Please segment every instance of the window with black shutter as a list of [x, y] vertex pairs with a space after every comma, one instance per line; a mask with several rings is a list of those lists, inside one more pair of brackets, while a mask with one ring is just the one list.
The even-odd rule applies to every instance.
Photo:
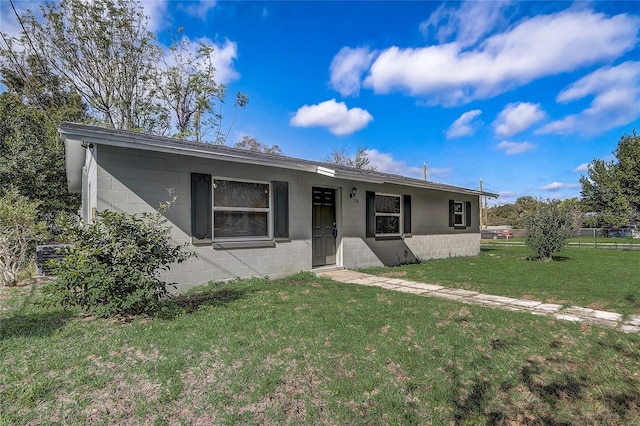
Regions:
[[210, 174], [191, 173], [191, 230], [192, 238], [194, 243], [207, 243], [212, 241], [212, 179]]
[[289, 239], [289, 205], [288, 186], [288, 182], [280, 182], [276, 181], [272, 183], [274, 203], [273, 207], [274, 223], [274, 239]]
[[465, 228], [471, 226], [471, 202], [465, 202], [461, 201], [449, 200], [449, 226], [457, 228]]

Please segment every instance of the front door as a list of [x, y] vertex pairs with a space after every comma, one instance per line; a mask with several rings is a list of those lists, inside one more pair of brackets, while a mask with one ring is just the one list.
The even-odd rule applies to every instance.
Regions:
[[336, 224], [335, 189], [323, 188], [318, 188], [314, 187], [312, 190], [312, 222], [313, 226], [312, 233], [312, 266], [334, 265], [336, 262], [336, 243], [337, 229]]

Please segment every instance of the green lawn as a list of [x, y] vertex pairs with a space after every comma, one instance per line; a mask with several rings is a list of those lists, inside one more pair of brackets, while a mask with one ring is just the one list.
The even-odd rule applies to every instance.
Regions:
[[552, 262], [540, 262], [527, 260], [534, 252], [526, 247], [483, 246], [480, 257], [460, 258], [426, 261], [420, 264], [390, 268], [370, 268], [365, 272], [394, 276], [416, 281], [436, 284], [519, 298], [530, 298], [547, 302], [576, 305], [605, 310], [611, 310], [624, 314], [640, 314], [640, 252], [576, 248], [567, 248]]
[[[0, 424], [239, 424], [467, 424], [640, 424], [640, 336], [522, 313], [502, 311], [356, 285], [341, 284], [304, 273], [281, 281], [256, 280], [215, 285], [198, 293], [176, 299], [161, 317], [125, 321], [96, 319], [71, 312], [38, 307], [30, 303], [39, 299], [37, 288], [0, 289]], [[487, 252], [474, 264], [492, 258], [501, 269], [504, 256], [500, 250]], [[474, 258], [465, 260], [473, 268]]]

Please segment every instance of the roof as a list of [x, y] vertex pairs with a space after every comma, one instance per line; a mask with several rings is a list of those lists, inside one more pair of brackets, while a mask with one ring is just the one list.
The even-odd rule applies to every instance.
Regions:
[[197, 142], [135, 132], [68, 122], [62, 122], [58, 129], [65, 142], [65, 147], [68, 185], [70, 191], [79, 191], [81, 187], [81, 175], [84, 164], [84, 142], [133, 149], [176, 154], [227, 161], [245, 164], [254, 164], [322, 174], [340, 179], [381, 184], [385, 183], [473, 195], [482, 195], [497, 199], [497, 194], [407, 177], [398, 175], [322, 162], [313, 161], [281, 155], [263, 153], [214, 144]]

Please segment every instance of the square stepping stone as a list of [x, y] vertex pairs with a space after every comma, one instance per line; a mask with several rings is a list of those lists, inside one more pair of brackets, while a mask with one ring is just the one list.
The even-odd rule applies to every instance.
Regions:
[[628, 324], [634, 326], [639, 326], [640, 328], [640, 316], [636, 315], [631, 315], [625, 320], [625, 324]]
[[559, 311], [562, 307], [562, 305], [546, 303], [543, 303], [538, 305], [533, 308], [534, 310], [542, 312], [551, 313]]
[[640, 326], [629, 325], [627, 324], [623, 324], [617, 329], [620, 331], [627, 333], [640, 333]]
[[518, 301], [517, 300], [512, 298], [502, 296], [498, 296], [485, 294], [479, 294], [475, 296], [475, 297], [479, 299], [492, 301], [501, 304], [513, 304]]
[[411, 283], [413, 287], [422, 289], [426, 291], [439, 291], [444, 289], [444, 287], [442, 286], [432, 284], [420, 283]]
[[566, 321], [577, 322], [581, 322], [582, 320], [580, 317], [573, 315], [562, 313], [556, 313], [552, 315], [557, 319]]
[[515, 306], [518, 306], [526, 308], [533, 308], [541, 304], [542, 304], [542, 302], [533, 300], [529, 300], [521, 299], [519, 300], [515, 300], [514, 302], [510, 303]]

